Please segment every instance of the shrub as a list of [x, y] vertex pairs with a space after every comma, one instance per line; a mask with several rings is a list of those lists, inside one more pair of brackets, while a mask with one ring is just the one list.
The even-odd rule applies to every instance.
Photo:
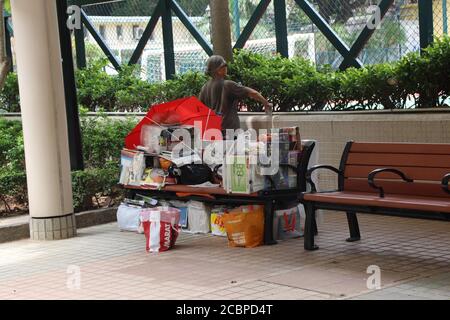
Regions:
[[23, 143], [22, 126], [20, 121], [10, 121], [0, 118], [0, 171], [17, 171], [24, 170], [25, 166], [24, 151]]
[[84, 163], [86, 168], [101, 168], [105, 166], [105, 164], [112, 163], [119, 166], [120, 152], [123, 147], [126, 135], [134, 128], [137, 123], [137, 119], [128, 117], [121, 120], [115, 120], [101, 113], [94, 117], [90, 116], [87, 116], [86, 110], [82, 111], [80, 117], [83, 147], [83, 155]]
[[116, 99], [115, 100], [116, 87], [114, 81], [114, 77], [107, 74], [104, 69], [107, 63], [106, 60], [98, 60], [89, 65], [86, 69], [78, 70], [76, 72], [76, 83], [77, 87], [78, 103], [92, 111], [97, 111], [99, 108], [112, 111], [115, 105]]
[[[154, 103], [161, 103], [174, 100], [185, 97], [192, 96], [199, 96], [202, 86], [207, 82], [207, 77], [204, 73], [198, 72], [190, 71], [180, 75], [176, 75], [174, 79], [154, 84], [154, 92], [156, 93], [154, 97]], [[148, 108], [151, 104], [147, 105], [147, 109]]]
[[450, 90], [450, 77], [449, 73], [450, 63], [450, 38], [446, 37], [441, 39], [437, 39], [434, 43], [424, 50], [419, 63], [416, 72], [419, 77], [417, 80], [419, 83], [421, 97], [420, 98], [420, 107], [431, 107], [435, 105], [442, 106], [445, 99], [449, 96]]
[[122, 198], [123, 196], [123, 191], [117, 184], [119, 177], [120, 171], [117, 166], [108, 166], [104, 168], [95, 168], [82, 171], [76, 171], [72, 173], [72, 185], [74, 209], [76, 213], [84, 210], [88, 210], [97, 207], [101, 207], [100, 198], [103, 197], [109, 197], [111, 201]]
[[12, 170], [8, 170], [0, 169], [0, 204], [2, 204], [6, 207], [6, 211], [11, 211], [11, 200], [14, 204], [18, 204], [26, 208], [28, 200], [26, 179], [26, 175], [24, 171]]
[[[113, 204], [115, 200], [119, 199], [123, 197], [123, 190], [117, 186], [119, 174], [119, 167], [109, 166], [111, 167], [89, 169], [82, 171], [76, 171], [72, 173], [72, 184], [74, 211], [78, 212], [102, 206], [100, 202], [100, 198], [105, 197], [109, 197], [111, 202], [109, 205]], [[28, 199], [26, 179], [26, 175], [24, 171], [0, 171], [0, 204], [3, 204], [8, 212], [12, 211], [12, 203], [19, 205], [24, 209], [28, 208]]]
[[[123, 120], [113, 120], [102, 114], [96, 117], [87, 117], [86, 111], [82, 110], [80, 119], [83, 143], [83, 154], [86, 167], [85, 171], [77, 171], [72, 173], [73, 198], [75, 211], [80, 211], [100, 207], [100, 197], [108, 197], [112, 200], [122, 197], [122, 190], [116, 187], [119, 177], [119, 165], [120, 151], [123, 147], [125, 135], [136, 125], [136, 119], [130, 118]], [[27, 208], [27, 190], [24, 157], [22, 130], [21, 122], [0, 119], [0, 205], [4, 205], [7, 211], [11, 211], [11, 203], [19, 205], [23, 208]]]
[[323, 109], [328, 102], [334, 100], [336, 80], [335, 73], [317, 72], [307, 77], [303, 75], [297, 75], [290, 79], [285, 80], [286, 89], [285, 98], [291, 100], [291, 108], [285, 108], [284, 111], [317, 110]]
[[[276, 106], [275, 110], [280, 111], [292, 111], [294, 107], [291, 100], [286, 94], [288, 90], [285, 84], [295, 77], [308, 79], [318, 73], [311, 62], [299, 57], [290, 59], [286, 59], [278, 55], [262, 55], [243, 50], [235, 51], [234, 61], [230, 66], [230, 78], [242, 83], [246, 86], [256, 89]], [[251, 100], [247, 99], [244, 103], [248, 106], [248, 111], [262, 111], [262, 105]]]
[[3, 88], [0, 92], [0, 110], [2, 109], [7, 112], [20, 112], [20, 103], [19, 90], [17, 74], [12, 72], [7, 75], [5, 83]]

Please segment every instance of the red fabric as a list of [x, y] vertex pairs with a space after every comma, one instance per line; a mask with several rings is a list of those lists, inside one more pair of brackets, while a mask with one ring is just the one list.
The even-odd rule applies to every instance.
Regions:
[[146, 252], [160, 252], [167, 251], [175, 245], [179, 232], [180, 211], [175, 208], [169, 208], [160, 207], [156, 208], [144, 209], [141, 213], [140, 217], [146, 239]]
[[128, 135], [125, 140], [125, 145], [127, 149], [136, 149], [137, 146], [141, 145], [140, 136], [141, 138], [141, 129], [143, 125], [174, 125], [178, 124], [187, 125], [194, 125], [195, 121], [200, 121], [202, 124], [202, 138], [206, 129], [216, 129], [221, 130], [221, 124], [222, 118], [219, 116], [212, 110], [206, 106], [194, 96], [175, 100], [170, 102], [152, 106], [146, 115]]
[[[158, 246], [158, 252], [162, 252], [167, 251], [172, 248], [175, 244], [178, 237], [179, 228], [178, 225], [173, 227], [170, 222], [159, 221], [157, 228], [159, 229], [159, 240], [156, 245]], [[146, 240], [146, 251], [150, 252], [151, 243], [154, 247], [156, 243], [152, 243], [152, 238], [154, 242], [156, 240], [151, 237], [151, 223], [155, 224], [156, 222], [147, 221], [143, 221], [142, 223]]]

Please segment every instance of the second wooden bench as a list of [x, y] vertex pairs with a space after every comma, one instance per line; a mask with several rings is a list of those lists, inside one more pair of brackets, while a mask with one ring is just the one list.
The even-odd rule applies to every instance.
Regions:
[[[318, 249], [314, 242], [315, 228], [315, 211], [319, 209], [334, 210], [346, 212], [350, 232], [350, 236], [347, 241], [355, 241], [360, 240], [360, 232], [356, 213], [368, 213], [418, 218], [428, 218], [450, 220], [450, 192], [448, 188], [450, 177], [450, 144], [387, 143], [374, 143], [348, 142], [345, 147], [339, 169], [326, 165], [313, 166], [306, 174], [306, 178], [311, 187], [312, 192], [302, 193], [301, 200], [305, 207], [306, 214], [304, 248], [308, 250]], [[314, 184], [311, 179], [311, 173], [319, 169], [325, 169], [333, 171], [338, 174], [338, 190], [329, 192], [317, 192]]]

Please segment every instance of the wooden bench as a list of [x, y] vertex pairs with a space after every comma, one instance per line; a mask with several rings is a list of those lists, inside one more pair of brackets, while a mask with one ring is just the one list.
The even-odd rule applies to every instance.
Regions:
[[[301, 194], [300, 201], [304, 204], [306, 215], [304, 245], [305, 250], [314, 250], [319, 248], [314, 244], [315, 228], [315, 213], [317, 209], [333, 210], [346, 212], [350, 233], [349, 242], [360, 240], [360, 232], [356, 213], [368, 213], [419, 218], [450, 220], [450, 193], [448, 185], [450, 180], [450, 144], [385, 143], [373, 143], [347, 142], [341, 160], [339, 169], [326, 165], [318, 165], [309, 169], [306, 174], [306, 180], [311, 186], [311, 192], [305, 192]], [[314, 184], [311, 179], [311, 174], [317, 169], [328, 169], [338, 174], [338, 191], [317, 192]]]

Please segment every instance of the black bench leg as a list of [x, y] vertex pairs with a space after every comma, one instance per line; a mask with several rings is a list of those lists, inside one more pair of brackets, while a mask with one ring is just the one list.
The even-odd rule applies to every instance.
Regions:
[[347, 217], [349, 228], [350, 234], [350, 238], [347, 238], [346, 241], [348, 242], [352, 242], [360, 240], [360, 233], [359, 226], [356, 214], [355, 212], [347, 212]]
[[304, 204], [306, 217], [304, 235], [304, 249], [307, 250], [316, 250], [320, 248], [314, 244], [314, 238], [316, 229], [315, 228], [316, 223], [315, 222], [315, 210], [314, 206], [310, 203], [307, 202]]
[[317, 237], [318, 233], [317, 222], [316, 217], [315, 210], [314, 212], [313, 227], [314, 235], [316, 235]]
[[264, 210], [265, 221], [264, 226], [264, 244], [267, 245], [272, 245], [277, 244], [277, 242], [273, 237], [273, 222], [274, 216], [275, 204], [273, 200], [265, 201]]

